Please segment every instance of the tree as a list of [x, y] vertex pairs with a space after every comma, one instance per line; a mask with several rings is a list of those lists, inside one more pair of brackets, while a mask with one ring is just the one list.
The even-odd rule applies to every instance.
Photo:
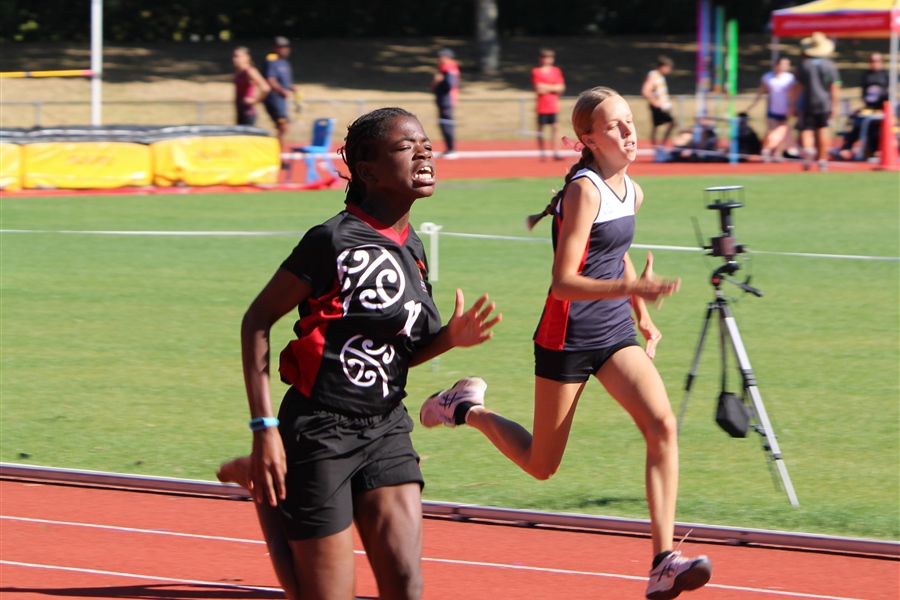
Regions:
[[498, 9], [496, 0], [475, 0], [476, 20], [476, 30], [479, 54], [479, 66], [481, 73], [490, 75], [496, 73], [499, 67], [499, 42], [497, 28]]

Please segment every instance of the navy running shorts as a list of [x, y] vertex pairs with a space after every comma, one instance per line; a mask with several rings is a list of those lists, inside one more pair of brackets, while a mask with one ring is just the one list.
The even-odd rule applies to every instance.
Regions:
[[549, 114], [537, 114], [538, 122], [539, 126], [551, 125], [557, 123], [558, 117], [558, 113], [553, 113]]
[[305, 397], [292, 386], [283, 399], [278, 416], [287, 459], [286, 498], [279, 505], [279, 514], [288, 538], [296, 540], [319, 538], [338, 533], [353, 524], [353, 498], [363, 491], [413, 482], [424, 488], [424, 481], [419, 466], [419, 457], [413, 448], [410, 436], [413, 426], [413, 421], [402, 403], [386, 414], [375, 416], [354, 416], [338, 413]]
[[562, 383], [583, 383], [598, 372], [605, 362], [621, 349], [632, 346], [640, 346], [635, 337], [631, 337], [610, 347], [593, 350], [581, 351], [567, 351], [549, 350], [538, 345], [534, 344], [535, 366], [535, 375], [543, 378]]
[[264, 101], [264, 106], [273, 123], [277, 124], [288, 121], [287, 107], [287, 103], [286, 99], [280, 96], [276, 96], [273, 91]]

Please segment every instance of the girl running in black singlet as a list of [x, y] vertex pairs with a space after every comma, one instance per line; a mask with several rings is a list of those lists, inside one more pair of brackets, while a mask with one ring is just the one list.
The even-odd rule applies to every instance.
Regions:
[[[276, 572], [288, 598], [354, 599], [355, 564], [353, 522], [361, 538], [383, 599], [415, 600], [421, 597], [422, 477], [410, 438], [413, 423], [403, 404], [408, 369], [453, 348], [477, 345], [489, 339], [500, 316], [491, 316], [494, 307], [484, 295], [465, 312], [463, 293], [457, 289], [455, 312], [443, 328], [433, 300], [423, 245], [408, 221], [414, 201], [433, 195], [436, 179], [432, 147], [419, 121], [406, 110], [385, 107], [361, 117], [349, 127], [342, 154], [350, 173], [345, 211], [308, 231], [247, 310], [241, 328], [243, 366], [253, 433], [253, 454], [222, 465], [218, 478], [246, 486], [253, 495]], [[281, 353], [279, 372], [289, 388], [275, 419], [270, 394], [269, 371], [269, 335], [273, 323], [299, 306], [296, 337]]]

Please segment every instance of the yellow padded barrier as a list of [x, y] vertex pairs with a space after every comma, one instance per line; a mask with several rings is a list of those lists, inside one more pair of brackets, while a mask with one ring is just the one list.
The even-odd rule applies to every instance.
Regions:
[[121, 142], [52, 142], [22, 145], [23, 169], [23, 187], [27, 189], [103, 189], [130, 186], [149, 186], [152, 182], [152, 161], [150, 149], [144, 144]]
[[228, 185], [232, 186], [265, 183], [277, 183], [281, 163], [278, 139], [272, 137], [235, 135], [225, 136], [178, 138], [154, 142], [150, 145], [153, 156], [155, 173], [153, 182], [158, 186], [186, 185], [193, 186]]
[[21, 148], [19, 145], [7, 143], [0, 143], [0, 189], [7, 191], [16, 191], [22, 188], [22, 165]]

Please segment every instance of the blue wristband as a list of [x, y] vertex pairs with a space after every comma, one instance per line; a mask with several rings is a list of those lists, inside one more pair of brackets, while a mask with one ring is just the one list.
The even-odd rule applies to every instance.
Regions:
[[249, 423], [249, 428], [253, 431], [260, 431], [272, 427], [277, 427], [279, 424], [279, 419], [272, 417], [261, 417], [252, 419]]

